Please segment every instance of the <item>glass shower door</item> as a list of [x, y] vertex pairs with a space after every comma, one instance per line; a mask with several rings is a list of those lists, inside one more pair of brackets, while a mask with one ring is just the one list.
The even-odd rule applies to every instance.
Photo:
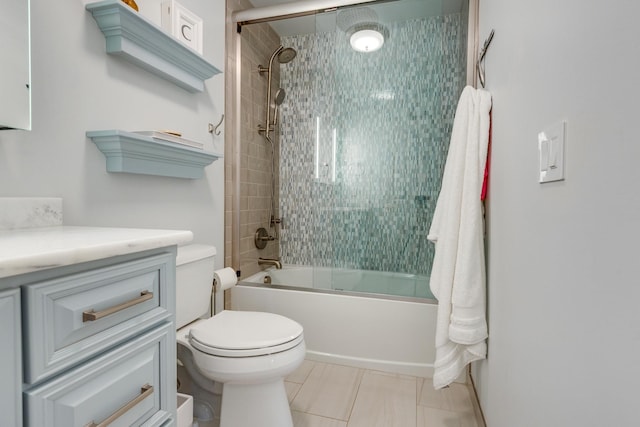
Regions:
[[[330, 227], [322, 226], [331, 242], [323, 244], [331, 260], [320, 260], [330, 265], [332, 289], [406, 296], [430, 297], [428, 282], [434, 247], [426, 239], [440, 187], [457, 100], [465, 82], [466, 24], [460, 12], [443, 14], [442, 3], [399, 1], [365, 6], [374, 13], [349, 8], [335, 13], [336, 25], [332, 35], [326, 36], [327, 46], [320, 52], [332, 51], [332, 58], [322, 61], [328, 70], [319, 104], [327, 113], [327, 127], [321, 131], [326, 148], [319, 164], [328, 166], [318, 185], [318, 200], [332, 204], [322, 221], [331, 221]], [[348, 40], [355, 30], [346, 27], [345, 22], [361, 15], [377, 17], [380, 30], [385, 39], [382, 48], [373, 52], [356, 52]], [[400, 16], [398, 8], [414, 7], [411, 13]]]
[[[428, 280], [434, 248], [426, 239], [438, 194], [457, 100], [464, 86], [466, 59], [466, 16], [463, 10], [447, 10], [451, 2], [400, 0], [364, 5], [365, 13], [360, 6], [315, 15], [314, 23], [301, 33], [281, 37], [281, 43], [296, 50], [299, 54], [293, 62], [281, 66], [280, 81], [288, 96], [280, 109], [280, 208], [284, 223], [281, 235], [281, 254], [287, 263], [310, 265], [313, 287], [408, 296], [429, 297]], [[353, 49], [349, 41], [360, 24], [353, 24], [354, 16], [376, 17], [378, 28], [385, 39], [381, 49], [370, 52], [360, 52]]]

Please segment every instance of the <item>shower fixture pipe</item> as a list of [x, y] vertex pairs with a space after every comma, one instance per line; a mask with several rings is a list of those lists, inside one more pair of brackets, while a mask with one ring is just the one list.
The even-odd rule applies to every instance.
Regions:
[[[275, 146], [274, 142], [271, 138], [268, 131], [265, 131], [264, 135], [266, 140], [270, 143], [271, 151], [271, 172], [270, 201], [268, 220], [267, 220], [270, 224], [275, 214], [275, 175], [274, 177], [275, 169]], [[272, 240], [277, 240], [279, 237], [277, 228], [274, 223], [276, 234]], [[267, 121], [268, 119], [268, 113], [267, 115]]]
[[269, 63], [267, 68], [259, 66], [259, 73], [266, 72], [268, 76], [267, 81], [267, 90], [266, 113], [266, 118], [264, 130], [259, 128], [259, 132], [264, 131], [265, 136], [273, 146], [273, 142], [270, 138], [269, 133], [273, 127], [270, 121], [271, 97], [272, 71], [273, 62], [275, 58], [278, 54], [284, 50], [284, 46], [280, 45], [273, 53], [270, 58]]
[[266, 71], [268, 76], [267, 81], [266, 119], [264, 128], [258, 127], [258, 131], [264, 133], [265, 139], [269, 142], [271, 149], [271, 191], [270, 189], [271, 197], [269, 212], [269, 217], [268, 221], [270, 221], [271, 217], [275, 215], [274, 203], [275, 183], [274, 171], [275, 169], [275, 146], [274, 142], [271, 138], [270, 133], [272, 126], [270, 122], [270, 116], [272, 69], [273, 61], [278, 54], [283, 51], [284, 48], [281, 44], [272, 54], [269, 61], [268, 67], [259, 66], [258, 71], [261, 73]]
[[274, 120], [271, 123], [271, 99], [272, 71], [274, 59], [277, 59], [280, 64], [287, 63], [294, 59], [296, 55], [296, 51], [291, 48], [285, 48], [281, 45], [272, 53], [267, 67], [259, 66], [257, 72], [262, 73], [267, 72], [268, 76], [267, 85], [266, 117], [264, 126], [258, 124], [258, 132], [263, 134], [266, 140], [270, 143], [271, 149], [271, 200], [268, 221], [275, 229], [275, 239], [279, 239], [277, 221], [274, 223], [275, 207], [275, 144], [269, 133], [274, 130], [277, 123], [277, 116], [278, 106], [284, 101], [285, 93], [283, 89], [279, 88], [275, 96]]
[[232, 13], [232, 21], [240, 26], [250, 24], [289, 18], [296, 16], [303, 16], [315, 14], [342, 7], [368, 3], [378, 2], [381, 0], [300, 0], [286, 3], [237, 11]]
[[273, 53], [270, 58], [268, 67], [258, 66], [259, 73], [268, 72], [266, 109], [266, 118], [264, 128], [260, 124], [258, 127], [259, 132], [264, 132], [268, 140], [269, 131], [270, 132], [275, 129], [275, 125], [277, 124], [277, 116], [278, 106], [283, 102], [285, 95], [284, 89], [280, 88], [276, 91], [274, 114], [274, 119], [272, 124], [271, 119], [271, 106], [272, 72], [273, 62], [276, 57], [279, 63], [282, 64], [287, 63], [293, 60], [297, 54], [295, 50], [291, 48], [284, 48], [281, 44]]

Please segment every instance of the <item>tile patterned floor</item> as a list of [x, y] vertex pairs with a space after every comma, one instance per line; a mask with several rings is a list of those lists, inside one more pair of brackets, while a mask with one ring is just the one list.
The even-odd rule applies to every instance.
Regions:
[[464, 384], [454, 384], [446, 389], [434, 391], [430, 380], [426, 379], [305, 360], [301, 367], [286, 378], [285, 384], [293, 417], [294, 427], [480, 427], [481, 423], [476, 422], [469, 390]]

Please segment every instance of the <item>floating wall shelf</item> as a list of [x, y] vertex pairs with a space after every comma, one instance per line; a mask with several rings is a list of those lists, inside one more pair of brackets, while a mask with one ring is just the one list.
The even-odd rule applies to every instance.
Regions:
[[91, 12], [99, 27], [105, 36], [107, 53], [119, 56], [153, 73], [166, 79], [191, 92], [202, 92], [204, 88], [204, 80], [222, 72], [204, 59], [200, 54], [183, 44], [150, 21], [119, 0], [106, 0], [98, 2], [87, 4], [86, 9]]
[[222, 156], [222, 155], [172, 143], [160, 141], [149, 136], [117, 130], [86, 131], [87, 137], [91, 138], [106, 158], [106, 168], [108, 172], [121, 172], [194, 179], [203, 177], [205, 167]]

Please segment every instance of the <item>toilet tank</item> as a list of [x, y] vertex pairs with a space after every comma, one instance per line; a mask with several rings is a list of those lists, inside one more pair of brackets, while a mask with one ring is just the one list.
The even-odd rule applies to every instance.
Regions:
[[177, 329], [201, 317], [209, 316], [214, 272], [214, 260], [216, 253], [216, 248], [212, 246], [195, 244], [186, 246], [178, 247], [176, 262], [176, 325]]

